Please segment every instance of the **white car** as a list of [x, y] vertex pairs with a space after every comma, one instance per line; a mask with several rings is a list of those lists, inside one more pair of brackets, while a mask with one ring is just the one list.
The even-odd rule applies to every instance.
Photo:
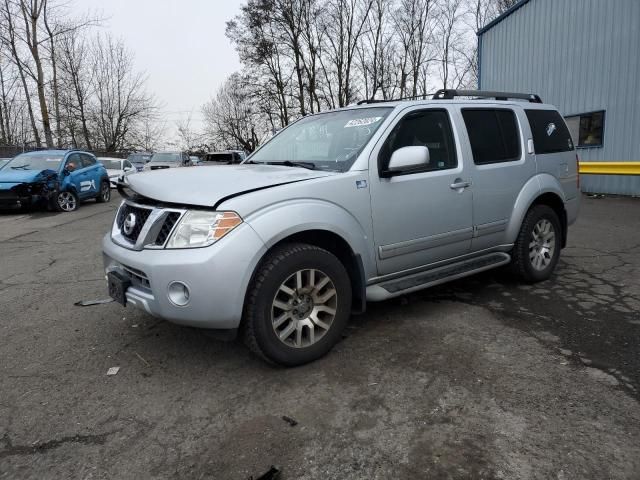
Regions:
[[115, 158], [111, 157], [99, 157], [98, 161], [103, 164], [108, 174], [111, 188], [116, 188], [119, 178], [137, 171], [130, 161], [126, 159]]

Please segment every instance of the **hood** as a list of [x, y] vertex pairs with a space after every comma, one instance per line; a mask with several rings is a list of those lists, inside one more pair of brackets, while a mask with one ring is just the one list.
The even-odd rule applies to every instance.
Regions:
[[164, 202], [213, 207], [222, 200], [239, 194], [289, 183], [324, 177], [337, 174], [332, 172], [313, 170], [302, 168], [265, 165], [230, 165], [205, 168], [190, 168], [168, 169], [145, 172], [127, 177], [127, 181], [131, 190], [145, 197]]
[[0, 172], [0, 183], [9, 183], [13, 184], [26, 183], [30, 183], [39, 181], [43, 181], [50, 178], [51, 176], [58, 175], [56, 171], [48, 169], [44, 170], [31, 170], [13, 169], [9, 168], [3, 168]]

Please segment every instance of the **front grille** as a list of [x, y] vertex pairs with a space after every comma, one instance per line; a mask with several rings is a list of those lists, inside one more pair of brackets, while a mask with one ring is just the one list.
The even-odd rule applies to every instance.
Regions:
[[[135, 244], [142, 229], [152, 211], [149, 209], [136, 207], [125, 203], [122, 206], [119, 212], [117, 220], [117, 225], [123, 237]], [[130, 214], [134, 214], [135, 222], [133, 227], [129, 233], [125, 232], [124, 225], [127, 218]]]
[[178, 212], [170, 212], [167, 216], [157, 236], [155, 241], [155, 245], [162, 246], [166, 241], [173, 228], [180, 217], [181, 214]]
[[150, 168], [151, 170], [164, 169], [171, 168], [168, 166], [151, 166]]
[[146, 274], [142, 271], [126, 265], [122, 265], [122, 268], [125, 272], [129, 278], [132, 283], [132, 285], [146, 288], [150, 288], [150, 282]]

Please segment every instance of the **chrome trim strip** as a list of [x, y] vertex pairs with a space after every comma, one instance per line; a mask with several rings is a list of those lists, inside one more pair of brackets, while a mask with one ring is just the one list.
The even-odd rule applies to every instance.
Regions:
[[478, 225], [475, 227], [474, 238], [481, 236], [500, 232], [505, 230], [508, 223], [508, 219], [503, 219], [501, 220]]
[[426, 249], [432, 248], [443, 245], [471, 239], [473, 230], [471, 227], [421, 238], [400, 242], [379, 247], [379, 259], [386, 259], [401, 255], [415, 252]]

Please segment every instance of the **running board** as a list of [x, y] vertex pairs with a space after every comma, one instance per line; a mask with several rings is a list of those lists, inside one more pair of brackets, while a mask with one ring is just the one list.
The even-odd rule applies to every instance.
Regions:
[[443, 283], [501, 266], [510, 262], [511, 258], [509, 254], [501, 252], [497, 252], [455, 263], [418, 273], [368, 286], [366, 290], [367, 301], [379, 301], [384, 300]]

